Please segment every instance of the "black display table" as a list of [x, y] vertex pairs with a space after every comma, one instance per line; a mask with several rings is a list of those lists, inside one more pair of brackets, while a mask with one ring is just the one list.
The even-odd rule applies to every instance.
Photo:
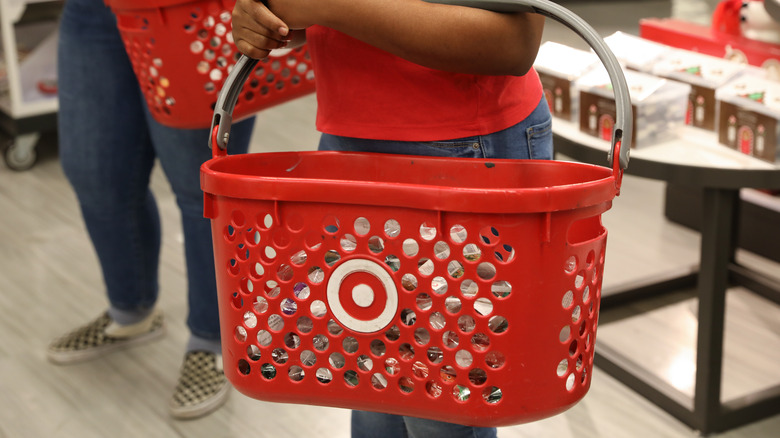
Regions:
[[[704, 434], [720, 432], [780, 413], [780, 385], [726, 402], [721, 401], [721, 380], [723, 372], [723, 348], [727, 289], [733, 285], [739, 285], [780, 304], [780, 283], [737, 263], [735, 256], [740, 188], [780, 189], [780, 167], [744, 155], [717, 144], [715, 134], [687, 127], [677, 139], [632, 151], [627, 174], [699, 188], [703, 191], [700, 259], [698, 272], [643, 285], [603, 291], [601, 301], [601, 320], [608, 320], [608, 313], [640, 300], [695, 287], [699, 301], [698, 312], [697, 354], [694, 395], [692, 399], [661, 379], [653, 375], [619, 351], [602, 342], [596, 349], [596, 365], [690, 427]], [[580, 161], [608, 166], [606, 156], [610, 143], [579, 132], [578, 125], [555, 118], [553, 125], [556, 152]]]

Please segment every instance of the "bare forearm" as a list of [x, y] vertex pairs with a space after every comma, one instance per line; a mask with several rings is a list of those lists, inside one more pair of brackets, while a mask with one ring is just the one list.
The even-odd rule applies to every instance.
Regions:
[[533, 64], [542, 35], [544, 17], [533, 14], [520, 13], [512, 14], [492, 12], [478, 9], [428, 3], [421, 0], [272, 0], [268, 3], [272, 11], [291, 26], [319, 24], [334, 29], [413, 62], [433, 68], [453, 72], [485, 74], [525, 74]]

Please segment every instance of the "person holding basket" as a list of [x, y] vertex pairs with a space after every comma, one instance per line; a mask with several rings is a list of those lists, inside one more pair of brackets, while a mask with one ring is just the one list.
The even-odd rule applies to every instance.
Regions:
[[[538, 76], [532, 67], [541, 41], [544, 19], [541, 15], [523, 12], [503, 13], [415, 0], [238, 0], [233, 11], [233, 35], [238, 49], [251, 58], [262, 59], [273, 49], [294, 46], [304, 37], [311, 54], [316, 76], [318, 106], [316, 124], [322, 134], [318, 149], [452, 157], [537, 159], [553, 159], [551, 117]], [[424, 419], [361, 411], [352, 411], [352, 437], [496, 437], [496, 429], [471, 427]]]
[[[175, 195], [181, 216], [186, 267], [188, 314], [186, 323], [190, 333], [180, 374], [168, 407], [170, 415], [180, 419], [200, 417], [213, 411], [224, 403], [231, 387], [222, 370], [219, 317], [210, 222], [203, 217], [203, 196], [199, 184], [201, 164], [212, 156], [206, 145], [209, 129], [177, 129], [160, 125], [149, 112], [118, 29], [115, 16], [102, 0], [69, 0], [65, 3], [60, 25], [58, 55], [59, 115], [59, 152], [63, 169], [77, 196], [85, 224], [102, 270], [109, 308], [92, 321], [54, 340], [47, 349], [47, 359], [59, 365], [100, 358], [113, 351], [157, 339], [164, 333], [163, 317], [157, 306], [159, 285], [158, 278], [161, 243], [161, 226], [156, 201], [149, 186], [153, 167], [159, 162]], [[250, 118], [234, 125], [230, 153], [246, 153], [255, 119]]]

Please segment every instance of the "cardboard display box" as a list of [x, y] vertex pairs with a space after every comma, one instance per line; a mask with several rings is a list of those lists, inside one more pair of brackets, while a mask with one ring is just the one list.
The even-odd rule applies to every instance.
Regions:
[[716, 96], [719, 106], [718, 113], [718, 139], [719, 143], [754, 157], [773, 163], [778, 160], [780, 133], [780, 83], [751, 75], [744, 75], [717, 89]]
[[660, 58], [673, 49], [667, 45], [645, 39], [619, 31], [603, 39], [618, 60], [629, 69], [645, 73], [652, 73], [654, 65]]
[[600, 62], [594, 53], [578, 49], [557, 43], [548, 41], [540, 47], [534, 66], [540, 78], [552, 115], [561, 118], [571, 121], [576, 120], [579, 103], [579, 97], [574, 86], [575, 81]]
[[[629, 89], [633, 112], [633, 131], [632, 147], [642, 147], [677, 137], [685, 123], [685, 111], [691, 86], [687, 84], [634, 71], [629, 70], [624, 72]], [[616, 117], [616, 108], [613, 90], [606, 69], [596, 68], [579, 79], [576, 84], [580, 94], [580, 131], [607, 140], [611, 139]]]

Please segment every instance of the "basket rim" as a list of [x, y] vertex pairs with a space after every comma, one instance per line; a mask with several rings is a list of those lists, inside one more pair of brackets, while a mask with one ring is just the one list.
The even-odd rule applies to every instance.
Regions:
[[[205, 194], [249, 200], [308, 202], [396, 207], [430, 210], [481, 213], [538, 213], [580, 209], [609, 202], [618, 194], [612, 169], [592, 164], [554, 160], [483, 159], [434, 157], [355, 152], [324, 151], [295, 151], [258, 153], [216, 157], [204, 163], [201, 168], [201, 188]], [[456, 187], [440, 184], [399, 182], [389, 180], [377, 181], [337, 178], [317, 178], [301, 176], [279, 176], [261, 175], [258, 166], [264, 158], [268, 161], [279, 160], [296, 163], [291, 170], [303, 159], [341, 160], [353, 164], [380, 157], [384, 166], [447, 163], [448, 166], [463, 165], [465, 170], [481, 169], [483, 173], [501, 167], [501, 171], [526, 168], [530, 166], [547, 166], [555, 172], [572, 172], [583, 171], [594, 177], [581, 182], [533, 187]], [[252, 168], [253, 174], [230, 170], [240, 168]]]
[[104, 0], [104, 3], [110, 8], [116, 11], [119, 10], [133, 10], [154, 9], [175, 6], [187, 3], [199, 3], [205, 0]]

